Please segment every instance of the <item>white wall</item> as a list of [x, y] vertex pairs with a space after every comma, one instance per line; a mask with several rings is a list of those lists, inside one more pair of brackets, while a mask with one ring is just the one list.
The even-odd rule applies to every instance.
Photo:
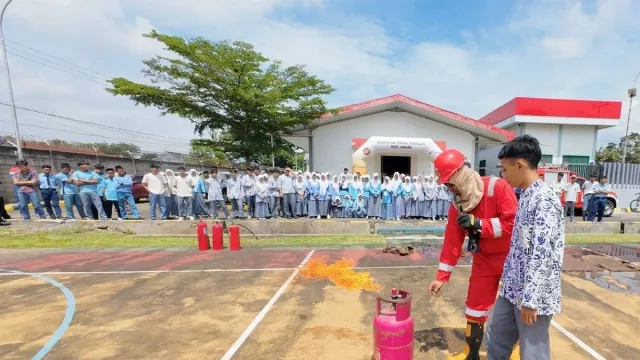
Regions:
[[[352, 168], [352, 138], [368, 138], [372, 136], [405, 137], [418, 138], [430, 138], [436, 141], [446, 141], [448, 148], [455, 148], [463, 152], [473, 165], [474, 159], [474, 138], [470, 133], [424, 118], [403, 112], [383, 112], [321, 126], [313, 130], [312, 156], [313, 160], [313, 171], [328, 171], [334, 174], [341, 173], [343, 168]], [[432, 170], [431, 162], [424, 156], [412, 157], [411, 165], [413, 174], [423, 173], [431, 174]], [[367, 163], [367, 171], [371, 173], [380, 171], [380, 155], [402, 155], [397, 153], [376, 154], [373, 161]], [[370, 164], [375, 161], [376, 164]]]
[[[595, 161], [594, 155], [595, 156], [597, 137], [597, 126], [577, 125], [563, 125], [562, 130], [561, 155], [588, 156], [590, 157], [590, 162]], [[561, 156], [558, 163], [562, 163], [562, 157]], [[531, 125], [527, 124], [527, 128]]]
[[[562, 125], [562, 130], [560, 130], [561, 125], [549, 124], [538, 124], [526, 123], [528, 124], [513, 125], [505, 129], [515, 132], [517, 135], [526, 134], [536, 137], [540, 142], [543, 155], [553, 155], [553, 164], [559, 164], [563, 163], [563, 155], [584, 156], [590, 156], [590, 162], [595, 161], [595, 156], [597, 136], [597, 127], [586, 125]], [[496, 166], [499, 162], [497, 158], [501, 146], [498, 145], [494, 146], [487, 146], [479, 152], [479, 160], [487, 160], [487, 175], [494, 174]]]
[[551, 124], [536, 124], [526, 123], [523, 132], [536, 138], [537, 138], [540, 143], [543, 156], [544, 155], [553, 155], [553, 163], [561, 163], [562, 157], [558, 157], [558, 147], [559, 125]]

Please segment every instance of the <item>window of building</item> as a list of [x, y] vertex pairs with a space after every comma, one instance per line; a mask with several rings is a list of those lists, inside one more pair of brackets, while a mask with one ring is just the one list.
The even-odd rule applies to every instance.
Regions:
[[478, 171], [481, 176], [486, 176], [486, 160], [480, 160], [479, 162]]
[[588, 165], [589, 163], [589, 156], [580, 156], [568, 155], [564, 155], [563, 158], [563, 164], [576, 165]]

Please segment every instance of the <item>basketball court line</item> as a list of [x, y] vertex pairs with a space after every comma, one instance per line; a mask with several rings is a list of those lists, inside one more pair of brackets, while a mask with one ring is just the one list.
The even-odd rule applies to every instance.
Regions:
[[[218, 272], [255, 272], [278, 271], [292, 271], [298, 269], [298, 267], [282, 267], [278, 268], [250, 268], [228, 269], [221, 268], [203, 269], [164, 270], [146, 270], [102, 271], [56, 271], [34, 272], [6, 273], [0, 273], [0, 277], [5, 276], [42, 275], [113, 275], [136, 274], [150, 274], [173, 273], [205, 273], [209, 272], [213, 273]], [[406, 265], [402, 266], [368, 266], [354, 267], [355, 270], [411, 269], [430, 268], [437, 268], [439, 265]], [[455, 267], [470, 267], [471, 265], [464, 264]]]
[[289, 277], [282, 285], [269, 301], [253, 320], [250, 324], [224, 355], [220, 360], [230, 360], [240, 348], [246, 340], [251, 334], [269, 311], [271, 308], [287, 288], [307, 262], [312, 256], [315, 250], [311, 250], [308, 254]]

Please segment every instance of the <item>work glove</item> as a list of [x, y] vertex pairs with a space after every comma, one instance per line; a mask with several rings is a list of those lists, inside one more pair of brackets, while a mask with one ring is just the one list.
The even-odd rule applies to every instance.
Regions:
[[480, 231], [482, 227], [481, 222], [479, 219], [475, 218], [475, 216], [470, 214], [462, 214], [457, 217], [457, 222], [463, 229], [467, 229], [473, 231], [473, 232]]

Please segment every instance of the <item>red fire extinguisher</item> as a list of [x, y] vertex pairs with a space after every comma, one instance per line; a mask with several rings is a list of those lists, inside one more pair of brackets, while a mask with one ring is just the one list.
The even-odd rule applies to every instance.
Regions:
[[212, 236], [213, 250], [215, 251], [224, 249], [223, 248], [223, 225], [219, 223], [215, 223], [212, 227]]
[[228, 227], [228, 228], [230, 239], [230, 250], [232, 251], [236, 251], [241, 249], [240, 240], [239, 226], [237, 225], [232, 225]]
[[207, 226], [205, 222], [201, 220], [197, 225], [197, 227], [198, 249], [201, 251], [205, 251], [210, 249]]

